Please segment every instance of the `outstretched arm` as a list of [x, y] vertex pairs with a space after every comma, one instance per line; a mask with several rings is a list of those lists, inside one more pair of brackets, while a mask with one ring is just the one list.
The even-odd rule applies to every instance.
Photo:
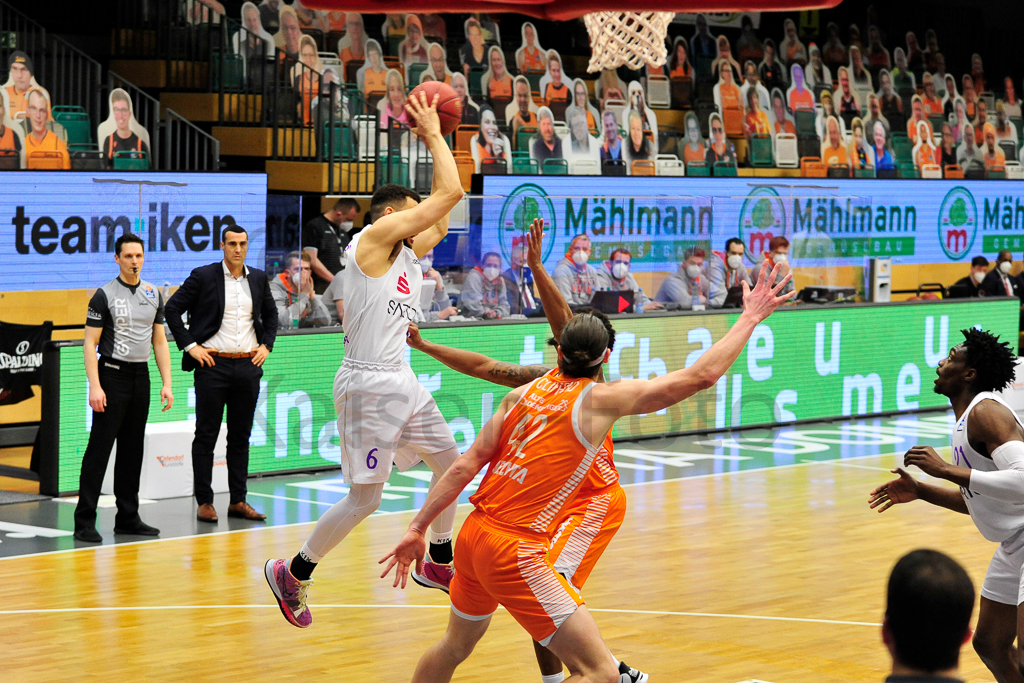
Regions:
[[711, 387], [739, 357], [755, 327], [793, 295], [777, 296], [790, 278], [789, 274], [773, 287], [768, 282], [774, 282], [778, 272], [778, 265], [767, 273], [767, 264], [763, 264], [757, 284], [753, 290], [744, 282], [744, 312], [724, 337], [714, 345], [691, 367], [675, 371], [651, 380], [633, 380], [597, 385], [592, 392], [596, 412], [616, 418], [627, 415], [649, 413], [671, 406], [700, 391]]
[[560, 340], [561, 333], [567, 323], [573, 317], [573, 312], [551, 276], [546, 270], [542, 261], [543, 247], [543, 220], [535, 219], [530, 227], [528, 238], [527, 264], [530, 268], [533, 275], [544, 310], [555, 340]]
[[393, 585], [405, 587], [410, 566], [415, 565], [418, 572], [426, 550], [425, 531], [439, 514], [458, 499], [459, 495], [487, 463], [498, 453], [504, 416], [511, 405], [520, 398], [522, 390], [513, 390], [503, 399], [496, 413], [480, 432], [472, 447], [455, 461], [431, 489], [423, 507], [410, 524], [404, 537], [390, 553], [380, 560], [379, 564], [388, 563], [380, 578], [386, 577], [393, 567], [398, 566]]
[[457, 167], [452, 154], [441, 134], [440, 125], [436, 110], [437, 97], [428, 105], [425, 95], [421, 93], [419, 99], [410, 97], [406, 105], [407, 112], [416, 118], [417, 126], [411, 131], [425, 142], [433, 158], [433, 179], [432, 194], [415, 207], [408, 210], [382, 216], [362, 231], [358, 257], [361, 264], [387, 258], [396, 243], [408, 238], [420, 236], [413, 244], [418, 258], [430, 250], [447, 233], [447, 215], [464, 195]]
[[890, 471], [899, 477], [875, 489], [869, 494], [869, 508], [877, 509], [880, 514], [896, 504], [903, 504], [919, 499], [940, 507], [964, 514], [969, 514], [966, 503], [959, 489], [936, 486], [917, 481], [904, 469], [898, 468]]
[[454, 370], [466, 375], [508, 387], [515, 388], [528, 383], [550, 371], [549, 367], [542, 365], [525, 366], [496, 360], [479, 353], [440, 345], [423, 339], [416, 324], [410, 323], [407, 337], [408, 346], [423, 352]]

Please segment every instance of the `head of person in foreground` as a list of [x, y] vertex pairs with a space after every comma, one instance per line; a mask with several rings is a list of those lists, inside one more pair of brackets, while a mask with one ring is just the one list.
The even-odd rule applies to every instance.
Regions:
[[559, 370], [568, 377], [594, 379], [600, 372], [602, 364], [606, 362], [614, 346], [615, 332], [610, 320], [603, 312], [593, 309], [585, 308], [577, 311], [564, 328], [558, 342], [551, 338], [548, 343], [557, 349]]
[[975, 599], [975, 588], [963, 567], [950, 557], [936, 550], [920, 549], [904, 555], [894, 566], [888, 581], [886, 610], [882, 630], [882, 638], [892, 658], [893, 674], [899, 676], [956, 678], [961, 647], [971, 638], [970, 622]]

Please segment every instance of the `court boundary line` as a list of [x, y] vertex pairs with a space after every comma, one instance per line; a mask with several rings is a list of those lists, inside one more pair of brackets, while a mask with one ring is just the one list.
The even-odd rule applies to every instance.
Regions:
[[[55, 608], [12, 610], [1, 610], [0, 616], [17, 615], [77, 613], [98, 613], [128, 611], [167, 611], [253, 609], [263, 609], [278, 610], [279, 606], [272, 604], [231, 604], [227, 605], [170, 605]], [[698, 617], [807, 623], [835, 625], [881, 627], [880, 623], [795, 617], [773, 616], [655, 610], [638, 610], [607, 608], [592, 608], [588, 606], [589, 612], [657, 616]], [[389, 604], [310, 604], [310, 609], [424, 609], [451, 610], [451, 605]]]
[[[243, 529], [236, 529], [183, 536], [178, 536], [110, 544], [104, 544], [30, 553], [21, 555], [0, 556], [0, 562], [19, 559], [77, 552], [96, 551], [139, 545], [195, 539], [232, 534], [274, 529], [281, 529], [298, 526], [313, 525], [317, 521], [287, 523], [278, 525], [268, 525], [254, 526]], [[656, 484], [664, 484], [682, 481], [715, 478], [740, 474], [790, 469], [812, 465], [861, 460], [899, 455], [902, 451], [865, 455], [842, 459], [798, 462], [785, 465], [777, 465], [730, 471], [622, 484], [622, 489]], [[375, 511], [370, 518], [404, 514], [417, 513], [419, 509], [394, 511]], [[472, 505], [468, 502], [459, 504], [460, 508]]]

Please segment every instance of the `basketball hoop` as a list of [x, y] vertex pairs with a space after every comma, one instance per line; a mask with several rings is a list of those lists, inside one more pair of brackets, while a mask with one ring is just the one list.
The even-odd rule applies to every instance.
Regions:
[[584, 20], [590, 36], [592, 53], [587, 72], [594, 72], [626, 65], [635, 70], [642, 69], [645, 65], [658, 66], [664, 65], [667, 55], [665, 40], [668, 25], [674, 17], [674, 12], [593, 12], [585, 15]]

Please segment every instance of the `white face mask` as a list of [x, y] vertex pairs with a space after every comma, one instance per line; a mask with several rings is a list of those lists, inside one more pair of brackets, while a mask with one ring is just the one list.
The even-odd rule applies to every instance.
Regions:
[[685, 271], [688, 277], [692, 279], [698, 277], [701, 273], [701, 267], [694, 264], [686, 264]]
[[422, 258], [420, 260], [420, 265], [423, 273], [425, 274], [431, 269], [432, 265], [432, 259]]
[[774, 264], [778, 264], [783, 265], [788, 263], [788, 258], [786, 254], [782, 253], [778, 253], [773, 255], [772, 259]]
[[572, 253], [572, 259], [575, 264], [579, 265], [583, 265], [588, 262], [589, 254], [585, 251], [580, 251]]
[[492, 266], [487, 267], [483, 268], [483, 274], [485, 279], [489, 281], [493, 281], [500, 275], [500, 271], [498, 267]]
[[343, 221], [339, 224], [339, 228], [344, 232], [347, 233], [351, 231], [354, 227], [354, 221]]
[[976, 283], [981, 284], [984, 279], [987, 273], [983, 272], [978, 272], [972, 273], [972, 277]]
[[739, 269], [742, 265], [742, 255], [730, 254], [727, 258], [727, 264], [730, 269], [735, 270]]
[[1004, 274], [1008, 274], [1012, 267], [1012, 262], [1005, 261], [1000, 263], [998, 267], [1000, 272]]
[[292, 274], [291, 278], [294, 284], [297, 286], [299, 285], [301, 278], [301, 271], [299, 271]]
[[618, 279], [622, 279], [628, 274], [629, 270], [629, 265], [623, 262], [616, 262], [612, 267], [612, 273], [614, 277]]

